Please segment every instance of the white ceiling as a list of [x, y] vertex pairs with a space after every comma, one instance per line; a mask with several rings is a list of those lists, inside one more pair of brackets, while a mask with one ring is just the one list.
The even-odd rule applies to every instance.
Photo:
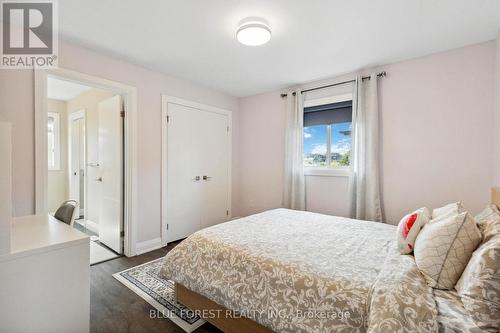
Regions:
[[58, 79], [53, 77], [49, 77], [47, 85], [47, 95], [49, 99], [53, 99], [65, 101], [71, 100], [87, 90], [91, 89], [91, 87], [76, 83], [68, 81]]
[[[145, 67], [202, 84], [236, 96], [243, 96], [282, 88], [290, 85], [350, 72], [365, 67], [397, 61], [493, 39], [500, 28], [500, 0], [272, 0], [248, 0], [244, 1], [214, 0], [165, 0], [147, 1], [125, 0], [65, 0], [59, 1], [60, 33], [64, 39], [122, 58]], [[234, 37], [239, 20], [250, 16], [260, 16], [268, 20], [274, 36], [265, 46], [251, 47], [240, 45]]]

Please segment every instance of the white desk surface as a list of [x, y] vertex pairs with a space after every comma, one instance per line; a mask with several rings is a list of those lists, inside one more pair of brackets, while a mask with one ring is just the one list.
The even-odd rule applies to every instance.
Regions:
[[89, 243], [89, 237], [85, 234], [71, 227], [64, 223], [57, 220], [52, 216], [48, 215], [34, 215], [12, 218], [11, 237], [11, 249], [10, 254], [0, 255], [0, 262], [6, 260], [11, 260], [21, 256], [30, 255], [84, 243]]

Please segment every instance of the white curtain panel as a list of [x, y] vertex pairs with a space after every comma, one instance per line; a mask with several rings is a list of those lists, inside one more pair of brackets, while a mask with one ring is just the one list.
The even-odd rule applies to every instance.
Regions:
[[303, 164], [303, 97], [299, 90], [295, 95], [290, 91], [287, 98], [286, 115], [285, 150], [284, 182], [283, 205], [284, 207], [297, 210], [305, 210], [305, 184]]
[[377, 74], [371, 74], [370, 79], [362, 80], [361, 76], [357, 77], [353, 102], [354, 119], [353, 129], [354, 147], [353, 151], [354, 161], [353, 169], [354, 175], [351, 182], [352, 200], [352, 217], [362, 220], [377, 221], [382, 221], [382, 214], [380, 193], [379, 166], [379, 118], [378, 103]]

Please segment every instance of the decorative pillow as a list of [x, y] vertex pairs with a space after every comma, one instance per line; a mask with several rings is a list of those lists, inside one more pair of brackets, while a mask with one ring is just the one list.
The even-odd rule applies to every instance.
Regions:
[[482, 234], [483, 238], [483, 243], [488, 241], [493, 237], [500, 234], [500, 212], [496, 206], [490, 203], [483, 211], [477, 215], [475, 217], [478, 227]]
[[484, 243], [474, 252], [461, 277], [455, 287], [460, 297], [465, 308], [477, 326], [482, 329], [493, 332], [497, 332], [500, 327], [500, 235], [496, 235], [490, 240]]
[[398, 248], [401, 254], [410, 254], [414, 248], [414, 244], [418, 234], [424, 225], [429, 221], [430, 217], [430, 213], [428, 209], [424, 207], [417, 210], [403, 217], [399, 223], [397, 232], [398, 238]]
[[473, 218], [466, 212], [436, 220], [432, 220], [424, 226], [418, 235], [415, 244], [414, 255], [417, 266], [426, 279], [427, 283], [432, 287], [439, 289], [452, 289], [456, 284], [467, 264], [473, 252], [477, 247], [481, 241], [481, 235]]
[[461, 202], [455, 202], [433, 210], [431, 219], [435, 219], [440, 218], [447, 217], [451, 215], [457, 215], [465, 211], [463, 206]]

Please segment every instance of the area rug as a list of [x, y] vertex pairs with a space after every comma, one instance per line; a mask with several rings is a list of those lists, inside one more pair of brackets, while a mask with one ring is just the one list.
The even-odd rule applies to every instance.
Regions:
[[162, 265], [163, 257], [132, 268], [113, 274], [113, 277], [122, 283], [159, 311], [155, 314], [155, 318], [167, 318], [171, 320], [186, 332], [192, 332], [206, 322], [189, 310], [181, 304], [175, 301], [174, 282], [160, 277], [159, 272]]

